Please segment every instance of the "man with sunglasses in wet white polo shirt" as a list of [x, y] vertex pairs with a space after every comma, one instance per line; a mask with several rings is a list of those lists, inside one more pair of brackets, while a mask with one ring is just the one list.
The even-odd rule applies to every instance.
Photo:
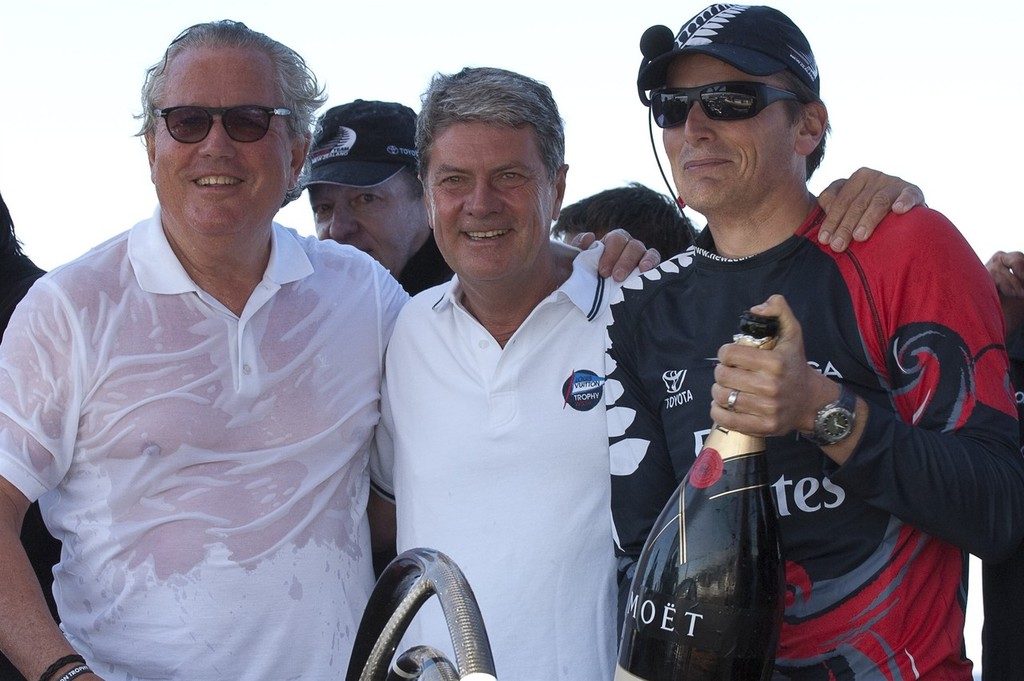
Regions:
[[[272, 221], [296, 186], [309, 148], [315, 112], [324, 102], [321, 88], [299, 54], [242, 24], [227, 21], [193, 26], [172, 43], [143, 86], [142, 132], [160, 207], [154, 216], [37, 282], [16, 311], [0, 348], [0, 597], [0, 646], [27, 679], [47, 681], [106, 679], [328, 679], [345, 674], [353, 636], [373, 583], [366, 516], [368, 443], [376, 423], [384, 348], [406, 294], [384, 268], [358, 250], [299, 236]], [[28, 502], [38, 498], [49, 529], [64, 543], [55, 588], [63, 631], [56, 628], [18, 542], [17, 530]]]
[[[640, 43], [645, 58], [638, 74], [638, 92], [660, 128], [679, 196], [708, 220], [694, 247], [624, 287], [609, 327], [608, 371], [613, 517], [622, 558], [635, 561], [658, 514], [690, 467], [711, 424], [768, 437], [768, 478], [778, 511], [788, 587], [775, 675], [786, 679], [972, 679], [971, 663], [963, 655], [967, 552], [998, 561], [1019, 545], [1024, 527], [1024, 478], [995, 289], [980, 261], [954, 227], [938, 213], [923, 207], [885, 218], [869, 242], [855, 243], [841, 256], [818, 244], [823, 212], [805, 185], [824, 152], [829, 115], [819, 96], [819, 71], [805, 36], [789, 18], [772, 8], [714, 4], [685, 23], [677, 35], [665, 27], [650, 28]], [[779, 344], [770, 353], [730, 343], [741, 310], [780, 318]], [[620, 589], [628, 589], [632, 566], [620, 577]], [[667, 372], [684, 377], [669, 387]]]

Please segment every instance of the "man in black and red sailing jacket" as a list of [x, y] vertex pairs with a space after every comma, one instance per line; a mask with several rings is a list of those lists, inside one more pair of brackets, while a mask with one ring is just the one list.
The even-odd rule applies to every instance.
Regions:
[[[665, 27], [645, 36], [638, 88], [660, 128], [679, 198], [708, 219], [694, 247], [624, 285], [609, 331], [608, 384], [614, 521], [625, 583], [657, 515], [692, 463], [712, 422], [743, 432], [768, 435], [768, 469], [780, 520], [788, 593], [775, 670], [776, 678], [817, 681], [883, 679], [971, 680], [972, 666], [963, 653], [967, 553], [996, 561], [1012, 554], [1024, 532], [1024, 476], [998, 300], [986, 269], [951, 223], [924, 206], [885, 219], [869, 242], [856, 242], [841, 255], [818, 242], [823, 213], [805, 183], [822, 157], [829, 116], [819, 94], [819, 73], [808, 41], [790, 19], [772, 8], [714, 4], [686, 23], [674, 39]], [[728, 343], [745, 309], [780, 317], [780, 341], [771, 353]]]

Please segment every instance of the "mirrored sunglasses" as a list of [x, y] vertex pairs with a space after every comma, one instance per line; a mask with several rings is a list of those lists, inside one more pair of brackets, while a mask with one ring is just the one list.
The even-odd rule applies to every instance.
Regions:
[[698, 102], [706, 116], [713, 120], [740, 120], [754, 117], [770, 104], [783, 100], [799, 100], [798, 96], [794, 93], [757, 82], [722, 82], [691, 88], [660, 88], [651, 92], [651, 109], [655, 124], [664, 129], [684, 124], [692, 106]]

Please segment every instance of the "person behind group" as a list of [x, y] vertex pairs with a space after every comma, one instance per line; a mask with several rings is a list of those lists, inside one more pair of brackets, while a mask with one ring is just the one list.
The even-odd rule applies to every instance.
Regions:
[[551, 230], [552, 237], [567, 242], [584, 232], [592, 232], [599, 236], [615, 228], [623, 228], [648, 246], [657, 249], [664, 258], [683, 251], [690, 244], [693, 226], [683, 214], [674, 200], [639, 183], [631, 183], [627, 186], [611, 188], [594, 194], [562, 208], [557, 220]]
[[986, 267], [990, 274], [998, 292], [1002, 312], [1006, 327], [1007, 341], [1013, 340], [1015, 336], [1024, 331], [1024, 254], [1020, 251], [1009, 252], [997, 251], [987, 260]]
[[[23, 252], [15, 234], [13, 218], [1, 194], [0, 197], [0, 340], [16, 306], [31, 286], [44, 272]], [[52, 569], [59, 559], [61, 546], [48, 532], [42, 520], [37, 503], [33, 503], [27, 511], [20, 533], [20, 537], [44, 596], [51, 615], [55, 620], [58, 616], [51, 589], [53, 580]], [[9, 660], [0, 654], [0, 678], [12, 680], [22, 678]]]
[[[954, 227], [942, 215], [923, 207], [886, 218], [871, 240], [838, 255], [817, 241], [823, 214], [805, 185], [823, 154], [829, 115], [819, 96], [819, 70], [807, 39], [790, 19], [773, 8], [714, 4], [683, 24], [679, 34], [658, 26], [645, 35], [638, 87], [659, 126], [679, 197], [708, 220], [694, 247], [624, 286], [609, 329], [608, 384], [614, 523], [623, 560], [635, 561], [660, 511], [693, 462], [710, 425], [768, 437], [768, 478], [778, 509], [788, 589], [774, 672], [781, 678], [878, 679], [971, 679], [971, 663], [963, 657], [967, 551], [998, 561], [1021, 544], [1024, 480], [995, 290], [980, 262]], [[742, 309], [780, 318], [778, 345], [770, 353], [729, 343]], [[627, 588], [633, 567], [624, 571], [620, 587]]]
[[[1010, 559], [998, 562], [982, 562], [982, 585], [984, 620], [982, 632], [982, 681], [1018, 681], [1024, 666], [1024, 648], [1021, 637], [1024, 613], [1024, 544], [1018, 548]], [[1019, 429], [1019, 443], [1024, 456], [1024, 253], [998, 251], [987, 261], [986, 266], [997, 288], [1006, 327], [1006, 346], [1010, 364], [1011, 380], [1014, 387]]]
[[[358, 99], [329, 109], [318, 119], [302, 185], [307, 189], [318, 238], [350, 245], [368, 253], [389, 270], [410, 296], [449, 280], [453, 273], [437, 248], [424, 205], [422, 184], [418, 176], [415, 143], [416, 115], [412, 109], [399, 103]], [[377, 576], [395, 556], [393, 547], [386, 546], [374, 553], [374, 571]]]
[[13, 217], [1, 194], [0, 197], [0, 269], [0, 340], [16, 306], [35, 281], [45, 273], [36, 265], [23, 251], [15, 233]]
[[[0, 569], [6, 580], [0, 595], [0, 646], [27, 678], [126, 679], [266, 679], [339, 677], [346, 668], [356, 627], [373, 584], [366, 513], [370, 438], [377, 421], [384, 348], [406, 294], [386, 270], [364, 253], [298, 235], [272, 221], [287, 196], [298, 184], [323, 92], [303, 59], [289, 48], [235, 21], [194, 25], [176, 38], [145, 79], [141, 130], [159, 203], [154, 216], [38, 280], [15, 312], [0, 351]], [[30, 501], [39, 498], [46, 523], [65, 547], [54, 578], [63, 632], [52, 622], [15, 532]]]
[[351, 245], [370, 254], [388, 269], [410, 295], [448, 280], [453, 274], [437, 249], [423, 202], [423, 187], [417, 175], [417, 156], [415, 146], [416, 115], [411, 108], [398, 103], [358, 99], [328, 110], [318, 121], [309, 158], [310, 170], [303, 183], [308, 191], [318, 237]]
[[[599, 274], [597, 248], [579, 252], [549, 238], [551, 221], [558, 215], [566, 184], [563, 123], [549, 87], [526, 76], [496, 68], [466, 68], [456, 74], [435, 76], [424, 96], [416, 138], [428, 212], [439, 249], [456, 274], [451, 282], [416, 295], [399, 317], [387, 354], [381, 425], [378, 429], [375, 490], [396, 502], [399, 550], [425, 546], [446, 552], [463, 569], [480, 604], [500, 678], [528, 681], [610, 679], [615, 652], [615, 561], [610, 540], [609, 481], [602, 364], [609, 295], [618, 285]], [[406, 642], [443, 648], [450, 639], [443, 620], [431, 602], [412, 621]], [[853, 182], [845, 190], [914, 202], [914, 193], [900, 194], [906, 183], [890, 180]], [[836, 225], [860, 225], [860, 215], [848, 215]]]

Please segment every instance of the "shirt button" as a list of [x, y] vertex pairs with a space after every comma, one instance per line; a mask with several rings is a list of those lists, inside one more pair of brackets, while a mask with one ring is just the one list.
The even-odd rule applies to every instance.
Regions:
[[479, 348], [482, 349], [487, 349], [488, 345], [489, 345], [487, 341], [485, 340], [480, 340], [479, 343]]
[[250, 375], [251, 373], [251, 369], [250, 365], [246, 364], [244, 364], [242, 368], [244, 374], [246, 375]]

